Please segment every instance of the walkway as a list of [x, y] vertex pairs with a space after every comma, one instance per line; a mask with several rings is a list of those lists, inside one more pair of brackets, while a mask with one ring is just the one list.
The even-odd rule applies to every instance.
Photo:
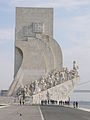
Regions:
[[52, 106], [21, 106], [15, 105], [17, 106], [10, 106], [3, 108], [0, 109], [0, 120], [90, 120], [90, 112], [83, 111], [78, 109], [68, 108], [68, 107]]
[[45, 119], [46, 120], [90, 120], [90, 112], [88, 112], [77, 109], [65, 107], [55, 106], [41, 106], [41, 110]]
[[39, 108], [41, 107], [37, 106], [8, 106], [10, 107], [2, 108], [0, 110], [0, 120], [42, 120], [40, 112], [40, 109]]

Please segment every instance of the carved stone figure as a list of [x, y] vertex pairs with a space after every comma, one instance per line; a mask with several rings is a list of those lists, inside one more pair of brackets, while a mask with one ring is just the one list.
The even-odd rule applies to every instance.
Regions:
[[68, 80], [69, 80], [69, 71], [67, 67], [66, 66], [65, 73], [65, 79]]
[[50, 96], [48, 90], [46, 94], [47, 100], [50, 100]]
[[77, 66], [76, 61], [73, 61], [73, 71], [75, 76], [78, 76], [78, 70], [77, 72], [78, 68], [78, 64]]
[[78, 68], [78, 64], [77, 66], [76, 61], [73, 61], [73, 70], [77, 70]]
[[40, 89], [38, 84], [40, 83], [36, 80], [35, 83], [35, 89], [34, 94], [35, 94], [41, 91], [41, 89]]
[[30, 85], [30, 88], [32, 95], [35, 90], [35, 82], [32, 82]]
[[61, 71], [60, 77], [61, 75], [61, 81], [63, 82], [65, 79], [65, 71], [63, 71], [65, 70]]

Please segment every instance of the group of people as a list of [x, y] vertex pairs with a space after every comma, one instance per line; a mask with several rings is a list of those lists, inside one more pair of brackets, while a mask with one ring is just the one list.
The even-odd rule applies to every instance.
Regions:
[[[58, 103], [58, 101], [56, 100], [41, 100], [41, 105], [57, 105]], [[59, 105], [62, 106], [70, 106], [70, 101], [61, 101], [63, 100], [59, 101]], [[76, 101], [73, 102], [73, 107], [76, 108], [80, 107], [79, 106], [79, 103]]]
[[62, 100], [58, 102], [57, 100], [41, 100], [41, 105], [55, 105], [59, 104], [61, 106], [68, 105], [69, 107], [70, 103], [69, 101], [62, 101]]
[[68, 105], [69, 106], [70, 105], [70, 101], [61, 101], [63, 100], [59, 101], [59, 105], [63, 106], [64, 105]]
[[77, 107], [79, 106], [77, 101], [74, 101], [73, 103], [73, 107], [75, 108], [79, 108]]
[[57, 105], [57, 100], [41, 100], [41, 105]]

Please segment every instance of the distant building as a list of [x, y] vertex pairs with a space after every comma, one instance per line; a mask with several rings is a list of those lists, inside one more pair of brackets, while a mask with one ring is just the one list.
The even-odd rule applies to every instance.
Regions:
[[7, 96], [8, 92], [8, 90], [1, 90], [0, 95], [3, 96]]

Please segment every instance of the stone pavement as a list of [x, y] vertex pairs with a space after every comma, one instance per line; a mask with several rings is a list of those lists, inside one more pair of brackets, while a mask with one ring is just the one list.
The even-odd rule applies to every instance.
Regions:
[[55, 106], [55, 105], [53, 106], [49, 105], [51, 106], [25, 106], [13, 105], [15, 106], [10, 106], [3, 108], [0, 109], [0, 120], [90, 120], [90, 112], [88, 112], [77, 109], [65, 107]]
[[90, 112], [88, 112], [77, 109], [66, 107], [60, 106], [62, 107], [58, 106], [42, 106], [40, 107], [43, 114], [44, 120], [90, 120]]
[[41, 113], [40, 114], [40, 109], [39, 108], [41, 107], [37, 106], [19, 106], [15, 105], [17, 106], [11, 106], [3, 108], [0, 109], [0, 120], [42, 120]]

